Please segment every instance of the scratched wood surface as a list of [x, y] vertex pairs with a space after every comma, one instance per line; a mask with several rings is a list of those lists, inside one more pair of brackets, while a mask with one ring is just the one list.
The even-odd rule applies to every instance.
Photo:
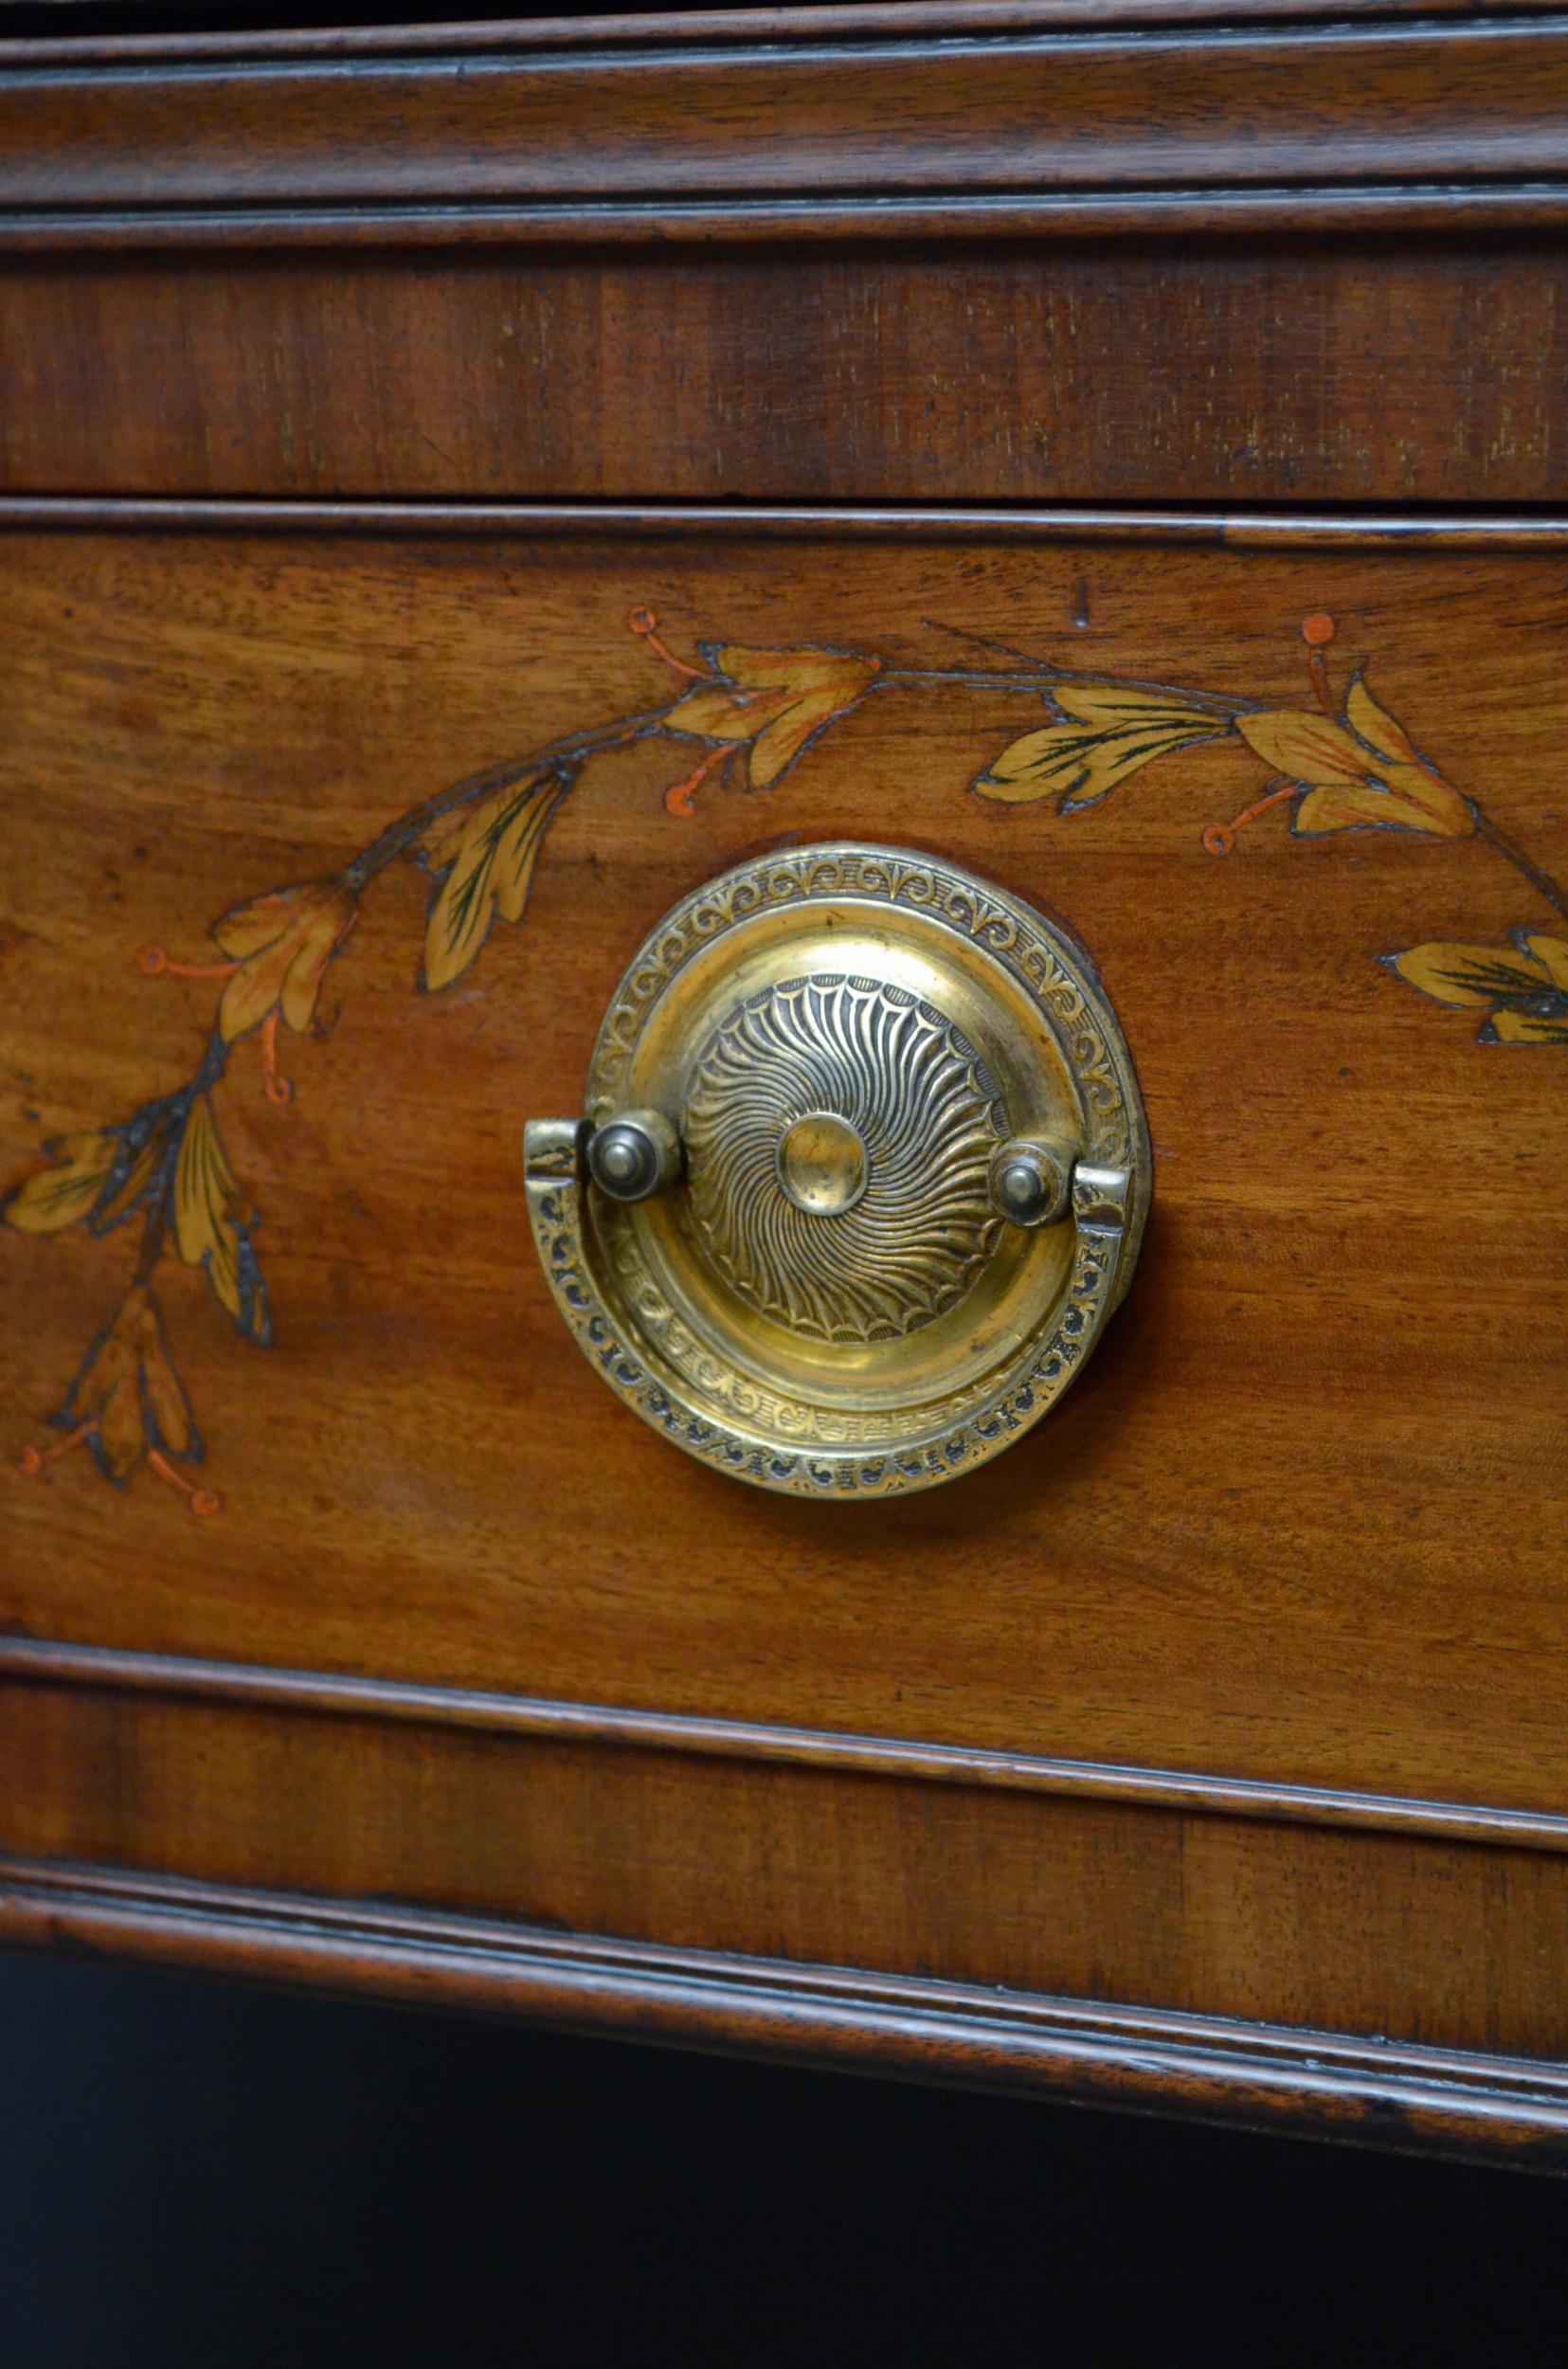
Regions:
[[[821, 642], [960, 677], [1014, 664], [964, 634], [1099, 677], [1158, 678], [1288, 714], [1314, 708], [1306, 616], [1336, 701], [1355, 671], [1484, 825], [1290, 835], [1289, 802], [1223, 836], [1267, 787], [1257, 753], [1237, 742], [1168, 753], [1079, 813], [983, 800], [966, 786], [1046, 714], [1040, 696], [971, 679], [893, 684], [844, 715], [766, 793], [711, 771], [682, 815], [665, 802], [703, 748], [658, 732], [597, 755], [552, 821], [529, 905], [442, 993], [417, 993], [429, 878], [402, 860], [379, 874], [321, 984], [311, 1033], [238, 1040], [210, 1100], [272, 1306], [271, 1347], [245, 1338], [201, 1272], [170, 1254], [155, 1279], [167, 1346], [204, 1437], [207, 1519], [146, 1464], [117, 1491], [79, 1449], [6, 1484], [2, 1624], [25, 1634], [1318, 1783], [1568, 1809], [1562, 1725], [1568, 1593], [1547, 1481], [1564, 1467], [1562, 1043], [1477, 1043], [1487, 1001], [1444, 1002], [1378, 958], [1431, 943], [1518, 948], [1564, 931], [1541, 881], [1561, 866], [1562, 566], [1548, 553], [1257, 552], [1043, 542], [1033, 546], [99, 534], [11, 533], [0, 548], [0, 636], [13, 658], [4, 719], [0, 1156], [8, 1181], [37, 1172], [45, 1141], [109, 1127], [193, 1075], [224, 983], [138, 968], [138, 949], [214, 966], [208, 924], [261, 893], [334, 874], [402, 811], [501, 759], [667, 704], [683, 687], [625, 617], [646, 607], [689, 665], [701, 640], [783, 650]], [[1134, 1292], [1083, 1381], [1040, 1430], [985, 1472], [929, 1495], [871, 1509], [774, 1500], [699, 1469], [630, 1418], [570, 1348], [532, 1261], [517, 1170], [523, 1119], [574, 1111], [598, 1017], [640, 934], [685, 890], [753, 849], [838, 833], [938, 849], [1037, 900], [1085, 939], [1123, 1019], [1146, 1097], [1157, 1157], [1154, 1219]], [[94, 1239], [79, 1225], [42, 1237], [0, 1226], [0, 1434], [11, 1461], [63, 1438], [46, 1423], [135, 1267], [135, 1225]], [[1531, 973], [1515, 967], [1492, 1004], [1524, 1011]], [[269, 1052], [293, 1101], [263, 1093]]]
[[1568, 253], [1561, 240], [1490, 235], [1311, 239], [1284, 224], [1268, 236], [1199, 241], [1047, 239], [875, 247], [846, 240], [591, 252], [554, 246], [400, 246], [359, 257], [346, 301], [343, 256], [267, 246], [204, 252], [0, 256], [8, 364], [0, 378], [0, 485], [13, 492], [903, 500], [1542, 502], [1568, 481]]

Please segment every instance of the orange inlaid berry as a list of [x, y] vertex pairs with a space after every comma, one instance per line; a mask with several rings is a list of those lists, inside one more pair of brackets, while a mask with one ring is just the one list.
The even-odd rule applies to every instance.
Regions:
[[664, 792], [665, 810], [675, 817], [689, 818], [694, 813], [694, 794], [715, 767], [727, 761], [734, 753], [731, 746], [722, 745], [708, 751], [692, 772]]
[[90, 1426], [84, 1423], [79, 1425], [63, 1438], [42, 1450], [30, 1443], [21, 1451], [16, 1460], [18, 1471], [27, 1478], [42, 1478], [52, 1464], [86, 1439]]

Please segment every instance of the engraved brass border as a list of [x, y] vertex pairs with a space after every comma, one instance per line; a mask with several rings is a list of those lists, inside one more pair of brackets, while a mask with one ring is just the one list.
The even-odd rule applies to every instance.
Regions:
[[[1136, 1157], [1146, 1172], [1148, 1148], [1138, 1086], [1117, 1023], [1085, 953], [1070, 946], [1065, 934], [1018, 897], [939, 858], [915, 850], [846, 841], [768, 856], [732, 869], [690, 894], [657, 925], [634, 956], [603, 1022], [589, 1066], [585, 1106], [591, 1119], [604, 1118], [620, 1098], [629, 1059], [647, 1011], [686, 963], [719, 931], [767, 908], [838, 895], [936, 914], [1003, 965], [1054, 1017], [1057, 1046], [1080, 1093], [1086, 1134], [1085, 1154], [1092, 1166], [1124, 1166]], [[1146, 1189], [1128, 1245], [1128, 1262], [1136, 1257]]]

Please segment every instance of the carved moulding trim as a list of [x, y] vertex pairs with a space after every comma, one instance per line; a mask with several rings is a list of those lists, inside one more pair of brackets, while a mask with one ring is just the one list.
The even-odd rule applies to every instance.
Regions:
[[[1561, 27], [1550, 14], [1354, 23], [1158, 24], [1165, 3], [1141, 29], [1026, 14], [965, 39], [942, 20], [871, 19], [849, 40], [774, 24], [670, 39], [658, 17], [623, 20], [618, 32], [480, 36], [478, 58], [459, 39], [397, 58], [351, 36], [343, 47], [258, 46], [254, 37], [217, 51], [180, 41], [0, 50], [0, 129], [10, 201], [0, 234], [24, 244], [218, 245], [227, 240], [533, 238], [650, 241], [682, 236], [1065, 235], [1166, 227], [1307, 232], [1342, 224], [1559, 221], [1568, 130], [1558, 94]], [[151, 192], [138, 162], [177, 104], [183, 132]], [[51, 104], [45, 131], [28, 104], [44, 84]], [[1376, 117], [1350, 91], [1377, 90]]]
[[0, 1685], [31, 1683], [236, 1707], [271, 1707], [303, 1715], [328, 1715], [778, 1765], [828, 1766], [866, 1775], [1131, 1804], [1282, 1824], [1416, 1835], [1568, 1855], [1568, 1815], [1550, 1811], [1357, 1791], [1203, 1772], [1055, 1758], [1030, 1752], [548, 1698], [388, 1678], [0, 1636]]
[[373, 203], [352, 206], [239, 203], [189, 207], [32, 208], [0, 212], [0, 254], [83, 254], [438, 247], [629, 247], [774, 242], [835, 244], [844, 241], [1036, 239], [1304, 235], [1357, 232], [1544, 231], [1568, 224], [1568, 197], [1559, 180], [1524, 177], [1457, 184], [1408, 179], [1380, 184], [1186, 185], [1101, 192], [1056, 190], [923, 195], [645, 199], [588, 198], [578, 202]]
[[[665, 11], [632, 9], [601, 16], [544, 15], [526, 19], [246, 29], [201, 28], [16, 36], [0, 40], [0, 63], [18, 65], [156, 64], [342, 59], [504, 57], [557, 51], [748, 47], [765, 44], [774, 52], [886, 37], [899, 41], [1059, 34], [1076, 27], [1100, 38], [1139, 26], [1169, 32], [1212, 24], [1224, 13], [1212, 0], [837, 0], [834, 6], [804, 0], [785, 12], [766, 3], [729, 9], [709, 6]], [[1429, 17], [1454, 9], [1451, 0], [1254, 0], [1250, 35], [1324, 18], [1342, 26], [1356, 18]]]
[[1134, 504], [1031, 506], [1006, 502], [948, 502], [942, 505], [682, 502], [483, 501], [29, 495], [0, 494], [0, 532], [172, 532], [252, 533], [447, 534], [468, 537], [518, 535], [808, 538], [813, 540], [1001, 541], [1074, 540], [1265, 549], [1558, 551], [1568, 545], [1568, 513], [1474, 513], [1447, 517], [1418, 511], [1370, 514], [1360, 508], [1293, 512], [1258, 506], [1176, 511]]
[[200, 1970], [288, 1980], [387, 1998], [508, 2012], [556, 2027], [1138, 2110], [1157, 2109], [1254, 2128], [1281, 2127], [1397, 2150], [1476, 2157], [1550, 2172], [1568, 2167], [1568, 2069], [1540, 2062], [1199, 2016], [577, 1934], [564, 1935], [495, 1920], [215, 1885], [177, 1877], [0, 1857], [0, 1941], [59, 1949], [63, 1945]]

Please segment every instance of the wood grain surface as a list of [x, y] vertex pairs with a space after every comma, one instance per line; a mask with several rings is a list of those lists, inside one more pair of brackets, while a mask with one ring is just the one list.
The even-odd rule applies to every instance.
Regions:
[[[1077, 1756], [1561, 1811], [1568, 1785], [1558, 1719], [1568, 1607], [1539, 1482], [1562, 1462], [1562, 1176], [1553, 1045], [1477, 1045], [1477, 1017], [1419, 997], [1376, 957], [1427, 940], [1497, 941], [1552, 920], [1492, 844], [1391, 832], [1297, 840], [1265, 815], [1221, 861], [1201, 841], [1257, 791], [1235, 751], [1179, 753], [1077, 816], [977, 801], [965, 785], [1039, 704], [932, 687], [854, 714], [766, 797], [703, 792], [690, 820], [666, 814], [662, 793], [690, 759], [658, 740], [605, 756], [555, 818], [529, 911], [444, 998], [416, 996], [425, 885], [405, 865], [384, 876], [323, 995], [319, 1041], [285, 1040], [296, 1102], [279, 1112], [241, 1058], [217, 1098], [274, 1300], [272, 1348], [239, 1339], [194, 1274], [174, 1273], [166, 1319], [225, 1510], [205, 1524], [144, 1474], [122, 1496], [79, 1457], [11, 1490], [8, 1619], [38, 1635]], [[207, 924], [247, 895], [337, 866], [403, 807], [487, 765], [666, 695], [627, 609], [651, 603], [673, 641], [833, 642], [928, 662], [962, 651], [944, 624], [1104, 669], [1299, 705], [1307, 683], [1301, 612], [1332, 609], [1343, 647], [1436, 762], [1544, 861], [1561, 857], [1549, 756], [1560, 720], [1561, 567], [1550, 557], [909, 547], [273, 540], [72, 534], [8, 541], [2, 628], [18, 660], [7, 722], [7, 1171], [26, 1171], [44, 1139], [116, 1119], [188, 1073], [211, 1008], [211, 986], [136, 972], [145, 943], [200, 962]], [[1138, 1061], [1157, 1148], [1156, 1209], [1138, 1287], [1083, 1383], [1041, 1432], [982, 1476], [868, 1514], [769, 1500], [699, 1470], [627, 1418], [559, 1332], [521, 1222], [516, 1145], [524, 1117], [574, 1110], [597, 1018], [640, 934], [677, 895], [752, 848], [841, 832], [929, 845], [1031, 895], [1080, 932], [1100, 966]], [[124, 1239], [5, 1231], [7, 1425], [18, 1450], [39, 1431], [126, 1278]]]
[[[1568, 265], [1562, 246], [1491, 234], [1465, 241], [1057, 242], [989, 248], [756, 247], [625, 255], [421, 250], [360, 255], [346, 284], [341, 256], [310, 252], [9, 259], [4, 266], [7, 367], [0, 378], [0, 486], [14, 492], [964, 502], [1551, 502], [1568, 483]], [[1126, 368], [1127, 323], [1136, 322], [1138, 367]]]
[[530, 1930], [969, 1982], [1009, 1994], [1241, 2018], [1301, 2031], [1353, 2033], [1560, 2062], [1568, 2053], [1559, 1951], [1568, 1908], [1568, 1859], [1559, 1854], [1157, 1810], [1135, 1802], [1057, 1799], [740, 1761], [189, 1702], [185, 1698], [12, 1682], [0, 1673], [0, 1849], [35, 1861], [184, 1872], [254, 1891], [361, 1904], [380, 1900], [489, 1916]]

